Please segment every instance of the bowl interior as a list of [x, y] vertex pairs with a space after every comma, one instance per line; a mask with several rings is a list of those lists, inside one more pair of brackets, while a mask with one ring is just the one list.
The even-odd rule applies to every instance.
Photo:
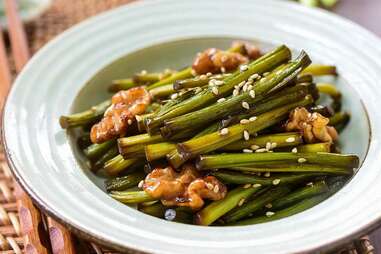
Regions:
[[[196, 53], [210, 47], [223, 48], [228, 48], [233, 40], [238, 38], [219, 37], [217, 38], [199, 38], [179, 40], [173, 41], [151, 46], [131, 53], [116, 60], [109, 64], [101, 70], [90, 80], [84, 85], [74, 101], [72, 107], [72, 112], [79, 112], [88, 108], [108, 98], [112, 95], [107, 90], [111, 80], [131, 77], [134, 73], [144, 70], [151, 72], [160, 71], [166, 68], [179, 69], [190, 65]], [[319, 82], [331, 82], [335, 83], [343, 94], [343, 105], [342, 110], [349, 112], [351, 115], [351, 121], [340, 135], [340, 143], [343, 153], [351, 153], [359, 155], [363, 162], [368, 149], [371, 132], [369, 126], [367, 113], [359, 97], [349, 83], [339, 76], [338, 78], [330, 77], [323, 77], [316, 80]], [[100, 188], [104, 191], [104, 177], [91, 173], [84, 157], [75, 144], [76, 136], [79, 134], [72, 130], [69, 134], [71, 141], [71, 145], [75, 156], [80, 163], [84, 173]], [[271, 43], [263, 41], [253, 41], [265, 51], [277, 46]], [[320, 56], [310, 55], [314, 63], [326, 63], [325, 59]], [[302, 49], [294, 49], [294, 56]]]

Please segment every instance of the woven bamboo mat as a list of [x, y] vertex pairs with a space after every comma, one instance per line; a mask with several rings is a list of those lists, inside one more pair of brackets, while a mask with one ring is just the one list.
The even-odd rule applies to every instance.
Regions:
[[[52, 6], [36, 20], [27, 24], [26, 29], [29, 43], [32, 53], [34, 53], [50, 40], [71, 26], [89, 17], [99, 13], [119, 6], [131, 2], [131, 0], [55, 0]], [[25, 253], [24, 246], [26, 239], [21, 232], [22, 225], [20, 223], [16, 200], [15, 187], [16, 186], [9, 168], [4, 159], [4, 154], [0, 150], [0, 253], [9, 254], [14, 254]], [[375, 253], [367, 235], [359, 240], [349, 243], [345, 246], [331, 252], [332, 253], [370, 254]], [[87, 242], [74, 236], [72, 238], [75, 249], [75, 253], [82, 254], [91, 253], [106, 254], [119, 253], [114, 251], [102, 248], [95, 244]], [[50, 245], [50, 242], [46, 227], [42, 227], [39, 231], [46, 231], [39, 235], [43, 236], [47, 239], [41, 239]], [[74, 253], [64, 250], [52, 253]], [[137, 253], [133, 251], [129, 253]]]

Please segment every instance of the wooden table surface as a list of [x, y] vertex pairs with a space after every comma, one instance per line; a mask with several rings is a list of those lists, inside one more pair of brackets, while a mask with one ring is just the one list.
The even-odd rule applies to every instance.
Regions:
[[[341, 0], [339, 4], [335, 7], [334, 12], [349, 19], [359, 24], [378, 35], [381, 39], [381, 0]], [[381, 253], [381, 228], [371, 234], [370, 236], [373, 244], [376, 249], [376, 253]]]

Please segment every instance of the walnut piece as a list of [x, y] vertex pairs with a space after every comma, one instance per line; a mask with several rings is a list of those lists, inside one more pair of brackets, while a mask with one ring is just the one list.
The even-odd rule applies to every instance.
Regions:
[[256, 60], [258, 58], [262, 55], [260, 49], [256, 46], [248, 42], [242, 41], [235, 41], [232, 43], [232, 47], [235, 48], [242, 48], [243, 50], [242, 54], [252, 60]]
[[311, 113], [303, 107], [298, 107], [291, 112], [289, 119], [286, 124], [286, 131], [302, 131], [305, 142], [310, 143], [319, 142], [317, 141], [326, 142], [332, 142], [338, 139], [338, 134], [335, 128], [329, 125], [328, 127], [329, 119], [325, 117], [318, 113]]
[[239, 53], [224, 51], [214, 48], [210, 48], [198, 54], [192, 65], [193, 70], [198, 74], [205, 74], [209, 72], [212, 73], [217, 73], [221, 72], [221, 68], [223, 68], [227, 71], [233, 70], [237, 68], [241, 64], [248, 63], [249, 59], [241, 54]]
[[111, 106], [107, 109], [102, 120], [91, 128], [90, 138], [93, 143], [102, 143], [108, 140], [119, 137], [123, 136], [126, 134], [128, 127], [134, 120], [136, 115], [144, 113], [151, 100], [150, 96], [147, 90], [143, 87], [137, 87], [127, 90], [122, 90], [115, 94], [112, 98], [112, 102]]
[[185, 164], [180, 173], [175, 172], [172, 167], [154, 169], [152, 172], [147, 175], [142, 188], [150, 195], [155, 198], [161, 199], [162, 205], [171, 206], [187, 206], [194, 210], [200, 209], [204, 204], [204, 199], [217, 200], [223, 199], [227, 192], [226, 186], [213, 176], [201, 177], [193, 164]]
[[192, 67], [194, 71], [198, 74], [215, 73], [220, 73], [223, 68], [226, 71], [230, 71], [236, 69], [239, 65], [244, 64], [249, 62], [249, 59], [254, 60], [260, 57], [261, 53], [258, 47], [250, 43], [242, 41], [234, 41], [232, 44], [232, 48], [239, 49], [238, 52], [233, 52], [225, 51], [218, 49], [214, 48], [210, 48], [198, 54], [193, 63]]

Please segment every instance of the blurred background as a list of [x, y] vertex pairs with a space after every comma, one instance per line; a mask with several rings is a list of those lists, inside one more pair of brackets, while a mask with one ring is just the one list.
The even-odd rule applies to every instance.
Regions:
[[332, 11], [353, 21], [363, 26], [377, 34], [381, 38], [381, 0], [340, 0], [337, 4], [332, 10]]
[[337, 14], [345, 17], [363, 26], [372, 31], [381, 37], [381, 0], [295, 0], [295, 1], [307, 6], [324, 8], [333, 12]]

